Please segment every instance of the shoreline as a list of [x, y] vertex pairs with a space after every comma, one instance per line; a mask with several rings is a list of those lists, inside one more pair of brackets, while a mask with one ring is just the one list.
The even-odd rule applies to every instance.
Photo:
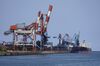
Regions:
[[[73, 52], [63, 51], [15, 51], [3, 52], [0, 51], [0, 56], [15, 56], [28, 55], [41, 55], [54, 54], [62, 54], [67, 53], [71, 53]], [[80, 51], [84, 53], [87, 52], [92, 52], [90, 51]], [[79, 53], [81, 52], [76, 52]]]
[[52, 54], [57, 54], [68, 53], [68, 51], [34, 51], [36, 52], [32, 51], [12, 51], [10, 52], [0, 52], [0, 56], [13, 56], [26, 55], [39, 55]]

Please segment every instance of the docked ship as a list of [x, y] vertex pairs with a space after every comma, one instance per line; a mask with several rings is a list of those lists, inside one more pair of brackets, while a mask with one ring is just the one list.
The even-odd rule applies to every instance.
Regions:
[[[24, 23], [12, 25], [10, 26], [9, 30], [4, 32], [4, 35], [7, 35], [12, 34], [13, 38], [13, 41], [9, 43], [4, 41], [2, 44], [4, 48], [4, 46], [5, 46], [8, 53], [14, 54], [27, 53], [25, 54], [30, 53], [30, 54], [37, 53], [57, 53], [72, 52], [87, 51], [91, 51], [91, 49], [85, 46], [81, 45], [79, 40], [80, 32], [77, 34], [75, 32], [74, 38], [72, 38], [69, 36], [70, 35], [66, 33], [63, 38], [61, 34], [60, 34], [57, 36], [52, 38], [55, 38], [59, 40], [58, 44], [55, 46], [54, 47], [53, 42], [49, 42], [48, 39], [49, 38], [50, 38], [47, 33], [49, 32], [47, 32], [47, 28], [50, 18], [50, 17], [53, 7], [52, 5], [49, 5], [48, 12], [46, 13], [42, 13], [40, 10], [37, 15], [38, 16], [36, 21], [32, 22], [31, 24], [27, 25]], [[37, 36], [39, 36], [42, 38], [39, 40], [37, 40]]]

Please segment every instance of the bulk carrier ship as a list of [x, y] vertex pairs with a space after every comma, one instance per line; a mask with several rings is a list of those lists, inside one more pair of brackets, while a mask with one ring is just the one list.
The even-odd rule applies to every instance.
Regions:
[[[72, 38], [69, 36], [70, 35], [66, 33], [63, 38], [61, 34], [58, 35], [58, 37], [54, 37], [52, 38], [57, 38], [59, 41], [57, 45], [55, 46], [53, 46], [53, 43], [48, 41], [48, 38], [50, 38], [47, 33], [47, 28], [50, 18], [50, 17], [53, 7], [52, 5], [49, 5], [48, 11], [47, 13], [43, 13], [40, 11], [39, 11], [37, 16], [38, 16], [36, 21], [35, 21], [32, 23], [28, 25], [25, 25], [25, 23], [18, 24], [12, 25], [10, 26], [9, 30], [4, 32], [4, 35], [8, 35], [12, 34], [13, 36], [13, 42], [11, 42], [9, 43], [4, 41], [0, 47], [1, 48], [5, 48], [6, 50], [4, 54], [5, 55], [19, 55], [34, 54], [46, 54], [59, 53], [74, 52], [91, 51], [91, 48], [81, 45], [79, 41], [79, 37], [80, 33], [74, 35], [74, 38]], [[41, 38], [41, 40], [37, 40], [37, 36], [40, 36]], [[83, 45], [85, 42], [84, 40]]]

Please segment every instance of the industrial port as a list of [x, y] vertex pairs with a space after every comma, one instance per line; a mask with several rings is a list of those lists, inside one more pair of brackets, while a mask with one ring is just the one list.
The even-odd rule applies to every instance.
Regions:
[[[73, 37], [69, 37], [71, 36], [66, 32], [66, 33], [63, 37], [62, 34], [59, 33], [58, 36], [49, 36], [48, 33], [48, 32], [47, 28], [49, 23], [51, 12], [52, 14], [53, 6], [51, 5], [49, 5], [48, 12], [46, 13], [42, 13], [40, 10], [37, 15], [38, 16], [36, 21], [32, 22], [31, 24], [27, 25], [24, 23], [12, 25], [10, 26], [9, 30], [5, 31], [4, 34], [5, 35], [10, 35], [10, 33], [13, 37], [13, 38], [12, 42], [8, 42], [4, 41], [0, 44], [0, 55], [23, 55], [38, 54], [47, 54], [62, 53], [72, 53], [83, 52], [87, 52], [91, 51], [91, 48], [88, 47], [86, 42], [85, 41], [84, 39], [83, 42], [80, 42], [79, 38], [80, 36], [80, 32], [76, 33], [75, 33]], [[58, 44], [55, 46], [54, 47], [53, 42], [49, 42], [48, 38], [54, 37], [52, 38], [55, 39], [55, 38], [59, 40]], [[37, 40], [37, 36], [40, 36], [41, 38], [41, 40]]]

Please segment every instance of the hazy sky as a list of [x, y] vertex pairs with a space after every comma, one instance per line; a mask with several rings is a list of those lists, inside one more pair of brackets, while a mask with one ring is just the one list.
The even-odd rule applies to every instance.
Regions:
[[[62, 34], [69, 33], [69, 35], [73, 36], [73, 34], [79, 32], [80, 30], [80, 41], [84, 40], [85, 39], [89, 44], [92, 48], [93, 50], [97, 50], [100, 51], [100, 20], [100, 0], [0, 0], [0, 42], [5, 41], [12, 41], [12, 38], [9, 36], [5, 36], [4, 37], [3, 32], [9, 29], [9, 26], [18, 23], [24, 23], [24, 21], [27, 25], [32, 23], [33, 22], [37, 19], [37, 13], [40, 9], [43, 12], [47, 13], [48, 5], [51, 4], [53, 5], [53, 10], [48, 27], [48, 34], [51, 36], [56, 36], [60, 33]], [[50, 41], [56, 41], [54, 39]]]

